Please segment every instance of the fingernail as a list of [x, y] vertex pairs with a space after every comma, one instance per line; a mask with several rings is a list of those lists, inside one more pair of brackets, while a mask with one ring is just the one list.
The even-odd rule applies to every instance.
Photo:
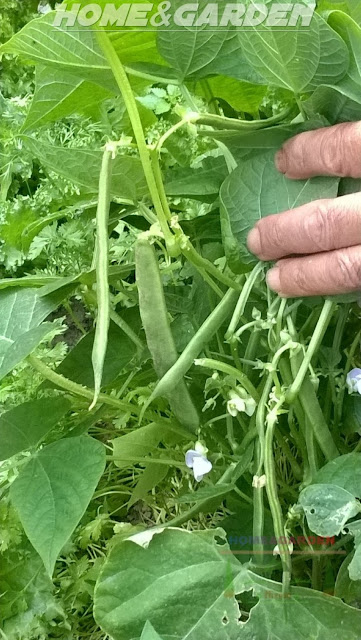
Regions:
[[280, 271], [279, 267], [276, 266], [271, 269], [267, 272], [266, 278], [267, 284], [272, 290], [278, 293], [280, 293], [281, 288], [280, 275]]
[[278, 171], [284, 174], [287, 172], [287, 156], [286, 152], [282, 149], [276, 153], [275, 158], [275, 164]]
[[261, 253], [261, 242], [260, 233], [256, 226], [249, 233], [247, 239], [247, 244], [248, 248], [251, 252], [252, 253], [258, 255]]

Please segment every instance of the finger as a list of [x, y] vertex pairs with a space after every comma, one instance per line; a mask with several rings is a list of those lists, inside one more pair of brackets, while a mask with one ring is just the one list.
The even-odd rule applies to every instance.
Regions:
[[343, 294], [361, 290], [361, 245], [332, 252], [281, 260], [267, 273], [267, 282], [269, 287], [284, 297], [292, 297]]
[[258, 222], [249, 234], [247, 241], [249, 250], [263, 260], [273, 260], [294, 254], [312, 254], [361, 244], [361, 194], [352, 194], [335, 199], [316, 201], [286, 212], [265, 217]]
[[355, 123], [345, 123], [312, 131], [302, 133], [287, 141], [276, 155], [275, 162], [278, 169], [289, 178], [298, 179], [304, 179], [316, 176], [335, 176], [356, 178], [361, 177], [361, 122]]

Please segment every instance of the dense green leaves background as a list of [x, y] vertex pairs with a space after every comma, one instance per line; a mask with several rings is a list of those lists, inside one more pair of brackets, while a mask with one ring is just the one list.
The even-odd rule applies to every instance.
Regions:
[[[360, 431], [358, 396], [346, 397], [346, 370], [359, 364], [356, 340], [360, 317], [358, 306], [339, 302], [296, 403], [280, 411], [273, 446], [277, 490], [288, 534], [335, 536], [346, 557], [311, 554], [307, 543], [296, 543], [290, 595], [282, 593], [282, 567], [279, 557], [271, 555], [276, 542], [270, 502], [253, 477], [259, 468], [259, 430], [268, 420], [257, 411], [268, 372], [275, 374], [263, 410], [271, 411], [276, 396], [291, 385], [320, 315], [320, 300], [280, 303], [266, 288], [260, 273], [239, 312], [241, 334], [234, 345], [224, 339], [231, 316], [198, 350], [214, 364], [188, 367], [186, 379], [202, 420], [199, 436], [214, 467], [199, 488], [184, 462], [184, 454], [196, 444], [164, 399], [158, 398], [143, 412], [157, 379], [141, 326], [134, 268], [134, 244], [141, 231], [154, 242], [176, 352], [181, 354], [239, 273], [250, 271], [256, 262], [246, 249], [246, 235], [260, 217], [361, 188], [359, 183], [329, 178], [289, 181], [274, 168], [273, 154], [287, 139], [302, 131], [361, 118], [361, 13], [354, 2], [319, 1], [310, 28], [215, 29], [209, 26], [109, 32], [115, 55], [124, 65], [144, 132], [145, 147], [140, 157], [131, 120], [113, 71], [99, 44], [96, 32], [83, 27], [53, 28], [54, 12], [19, 19], [17, 0], [6, 0], [15, 17], [11, 29], [6, 19], [0, 26], [5, 73], [0, 77], [0, 403], [0, 494], [0, 623], [8, 640], [55, 638], [96, 640], [106, 633], [116, 640], [299, 639], [309, 638], [358, 640], [361, 614], [360, 452], [355, 451]], [[89, 412], [94, 377], [91, 361], [97, 315], [94, 228], [102, 152], [108, 140], [120, 141], [114, 161], [109, 222], [109, 279], [112, 313], [103, 372], [101, 402]], [[226, 411], [230, 393], [240, 388], [244, 375], [256, 390], [255, 416]], [[342, 455], [327, 463], [308, 422], [314, 409], [313, 425], [330, 431]], [[157, 218], [149, 171], [153, 176], [166, 223], [180, 244], [171, 252]], [[249, 537], [264, 522], [266, 559], [257, 556], [249, 566], [253, 543]], [[181, 119], [195, 110], [203, 117], [201, 123]], [[273, 359], [280, 343], [285, 353], [275, 367]], [[294, 358], [290, 339], [301, 347]], [[26, 359], [34, 352], [36, 368]], [[197, 17], [207, 3], [201, 0]]]

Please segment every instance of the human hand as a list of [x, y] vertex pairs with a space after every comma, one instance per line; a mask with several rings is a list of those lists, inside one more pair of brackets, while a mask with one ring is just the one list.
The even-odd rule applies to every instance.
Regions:
[[[334, 295], [361, 290], [361, 192], [332, 199], [319, 200], [288, 211], [261, 219], [249, 233], [247, 241], [249, 250], [262, 260], [277, 260], [276, 265], [266, 273], [268, 285], [283, 297]], [[342, 124], [300, 134], [286, 142], [275, 158], [277, 169], [290, 179], [306, 179], [320, 175], [361, 178], [361, 122]]]

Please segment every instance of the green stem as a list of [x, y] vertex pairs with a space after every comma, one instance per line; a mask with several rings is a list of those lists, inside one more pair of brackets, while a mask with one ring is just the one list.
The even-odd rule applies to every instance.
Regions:
[[252, 289], [258, 276], [263, 270], [263, 263], [259, 262], [254, 268], [252, 272], [249, 275], [244, 284], [238, 301], [226, 334], [226, 340], [229, 340], [234, 334], [236, 330], [241, 317], [243, 315], [245, 307]]
[[[122, 319], [116, 311], [111, 309], [110, 312], [110, 317], [113, 322], [128, 336], [137, 347], [141, 351], [145, 349], [145, 345], [139, 337], [135, 333], [125, 320]], [[96, 297], [93, 292], [88, 289], [83, 295], [85, 302], [92, 304], [96, 304]]]
[[307, 417], [305, 420], [306, 424], [305, 425], [305, 435], [307, 451], [307, 457], [309, 466], [309, 470], [310, 478], [306, 479], [311, 483], [316, 475], [318, 469], [316, 453], [314, 439], [314, 433], [310, 422]]
[[168, 247], [174, 247], [174, 240], [172, 235], [168, 226], [167, 220], [158, 191], [155, 177], [153, 172], [149, 150], [147, 146], [137, 105], [133, 92], [123, 65], [117, 55], [112, 43], [104, 30], [97, 31], [97, 37], [101, 48], [108, 62], [121, 93], [131, 122], [146, 180], [158, 219]]
[[287, 402], [291, 404], [295, 399], [299, 393], [304, 380], [313, 357], [319, 348], [335, 309], [335, 303], [331, 300], [326, 300], [321, 313], [317, 324], [311, 339], [310, 343], [294, 381], [286, 395]]
[[273, 440], [274, 432], [277, 421], [277, 414], [285, 399], [281, 399], [268, 416], [267, 421], [267, 426], [265, 439], [264, 463], [266, 479], [266, 490], [273, 520], [274, 530], [278, 545], [283, 569], [283, 593], [288, 594], [290, 585], [291, 573], [291, 558], [284, 526], [282, 512], [278, 496], [273, 450]]
[[[33, 355], [29, 355], [28, 360], [32, 367], [41, 374], [44, 378], [48, 380], [58, 387], [59, 387], [70, 393], [92, 401], [94, 396], [94, 391], [72, 381], [62, 375], [58, 374], [39, 359]], [[126, 412], [130, 412], [139, 416], [140, 408], [103, 393], [100, 393], [97, 401], [100, 404], [106, 404], [114, 407]]]
[[[314, 435], [323, 453], [328, 461], [338, 457], [339, 453], [323, 414], [313, 386], [308, 376], [306, 376], [301, 387], [298, 397], [306, 417], [309, 421], [314, 433]], [[302, 356], [299, 352], [293, 354], [290, 359], [293, 374], [299, 371], [302, 363]]]
[[275, 427], [275, 435], [278, 443], [284, 455], [287, 459], [289, 463], [293, 473], [296, 479], [301, 480], [302, 476], [302, 472], [301, 468], [298, 464], [291, 450], [287, 441], [282, 433], [278, 427]]
[[193, 265], [206, 271], [220, 282], [229, 288], [234, 289], [239, 291], [241, 288], [240, 284], [236, 281], [220, 271], [213, 263], [203, 257], [197, 252], [188, 238], [183, 233], [179, 235], [179, 241], [181, 252]]
[[196, 359], [193, 364], [215, 370], [220, 371], [234, 378], [240, 382], [240, 383], [252, 397], [256, 402], [259, 400], [259, 395], [257, 391], [246, 375], [240, 371], [232, 366], [217, 360], [206, 358], [202, 358], [200, 359]]
[[208, 113], [200, 113], [196, 123], [197, 124], [205, 125], [220, 129], [250, 131], [262, 129], [273, 125], [284, 120], [290, 113], [290, 108], [287, 108], [281, 113], [270, 118], [261, 120], [239, 120], [235, 118], [228, 118], [224, 116], [216, 115]]

